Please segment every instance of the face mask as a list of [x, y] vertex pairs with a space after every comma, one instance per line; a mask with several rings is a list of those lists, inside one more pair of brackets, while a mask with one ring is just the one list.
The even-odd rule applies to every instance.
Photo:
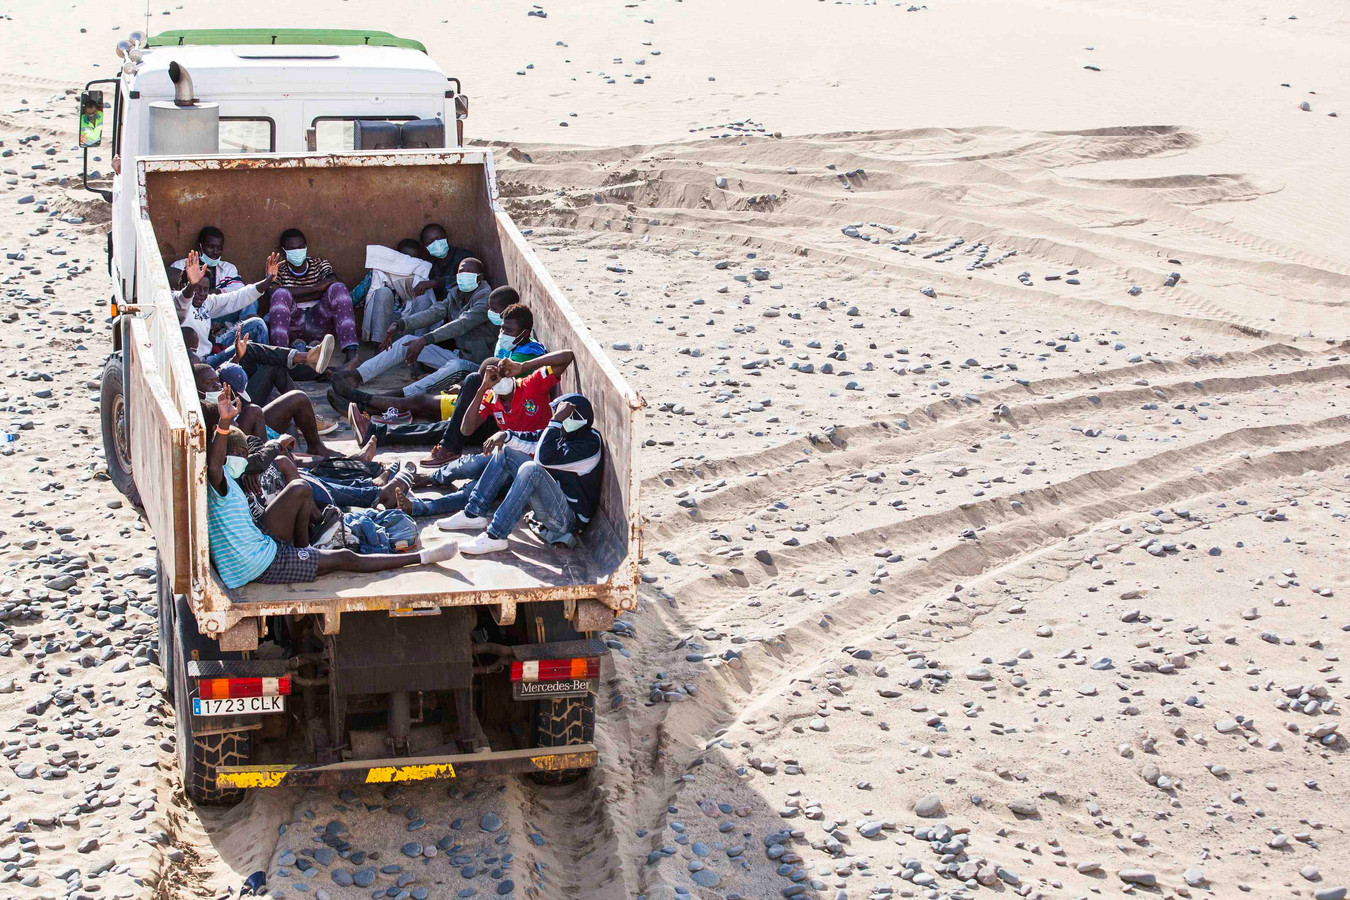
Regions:
[[204, 392], [205, 403], [211, 406], [216, 406], [222, 392], [221, 390]]
[[204, 252], [199, 254], [199, 260], [205, 265], [209, 267], [217, 267], [221, 259], [219, 257], [215, 258], [209, 257]]
[[515, 338], [501, 333], [498, 338], [494, 354], [498, 358], [502, 359], [507, 358], [515, 347]]
[[289, 264], [294, 267], [298, 267], [304, 264], [307, 258], [307, 247], [300, 247], [302, 248], [286, 250], [285, 255]]
[[570, 416], [561, 422], [562, 426], [565, 431], [569, 433], [573, 433], [586, 426], [586, 422], [584, 418], [579, 418], [574, 416]]
[[447, 256], [449, 247], [448, 240], [444, 239], [440, 239], [429, 243], [426, 247], [427, 251], [433, 256], [439, 259], [443, 259]]
[[237, 481], [244, 473], [248, 463], [246, 458], [232, 455], [227, 457], [224, 463], [224, 470], [229, 477]]
[[514, 377], [502, 377], [494, 386], [493, 390], [496, 395], [501, 396], [508, 396], [513, 393], [516, 387], [516, 382]]
[[477, 287], [478, 281], [478, 277], [477, 273], [465, 272], [457, 273], [456, 282], [459, 290], [466, 293], [471, 292]]
[[502, 325], [504, 320], [502, 314], [493, 311], [489, 309], [487, 315], [489, 320], [492, 325], [499, 327]]

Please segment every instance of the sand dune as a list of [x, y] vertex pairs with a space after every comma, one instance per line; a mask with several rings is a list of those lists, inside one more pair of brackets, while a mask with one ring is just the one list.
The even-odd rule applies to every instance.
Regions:
[[[1350, 266], [1344, 131], [1350, 121], [1349, 21], [1341, 4], [1000, 2], [719, 4], [582, 0], [527, 18], [528, 5], [296, 7], [283, 14], [416, 35], [473, 96], [469, 135], [497, 152], [501, 198], [648, 406], [644, 493], [648, 503], [642, 608], [615, 627], [597, 704], [602, 767], [576, 787], [542, 790], [515, 781], [255, 793], [230, 812], [192, 809], [175, 780], [172, 713], [157, 689], [151, 538], [100, 475], [94, 385], [108, 344], [101, 250], [107, 208], [80, 190], [67, 91], [111, 68], [113, 40], [143, 23], [141, 2], [78, 3], [66, 8], [15, 7], [0, 76], [1, 249], [9, 309], [0, 337], [0, 400], [20, 438], [0, 451], [11, 515], [0, 528], [0, 895], [20, 897], [223, 897], [262, 869], [273, 897], [515, 896], [536, 898], [1086, 896], [1336, 897], [1350, 870], [1342, 717], [1350, 423]], [[153, 9], [152, 29], [276, 21], [276, 6], [241, 0], [228, 13], [198, 2]], [[294, 863], [333, 823], [355, 851], [302, 874]], [[333, 870], [398, 865], [369, 888], [339, 887]], [[410, 840], [439, 850], [417, 862], [401, 850]], [[19, 197], [50, 198], [41, 215]]]

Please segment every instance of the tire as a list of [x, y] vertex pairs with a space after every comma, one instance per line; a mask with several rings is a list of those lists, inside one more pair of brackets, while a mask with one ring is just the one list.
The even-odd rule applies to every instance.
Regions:
[[236, 788], [221, 789], [216, 786], [216, 771], [218, 767], [248, 765], [251, 755], [250, 732], [234, 732], [197, 736], [193, 736], [191, 699], [186, 680], [187, 667], [185, 650], [192, 642], [183, 630], [188, 627], [195, 630], [196, 626], [190, 615], [183, 617], [181, 607], [174, 635], [174, 660], [173, 664], [177, 746], [184, 791], [193, 802], [202, 806], [232, 806], [243, 800], [244, 790]]
[[133, 476], [128, 425], [128, 410], [123, 382], [122, 363], [122, 351], [110, 355], [105, 363], [101, 379], [100, 398], [100, 416], [103, 445], [109, 477], [116, 488], [138, 509], [142, 504]]
[[[539, 748], [560, 747], [593, 742], [595, 726], [595, 694], [588, 694], [584, 697], [534, 701], [534, 745]], [[570, 769], [557, 772], [533, 773], [529, 776], [537, 785], [561, 785], [574, 783], [586, 774], [587, 769]]]
[[171, 701], [175, 695], [176, 650], [175, 650], [173, 613], [175, 598], [170, 586], [166, 584], [162, 566], [157, 559], [157, 587], [158, 609], [157, 621], [159, 662], [164, 680], [164, 692]]
[[[593, 742], [595, 730], [595, 695], [587, 693], [586, 697], [533, 700], [532, 721], [532, 746], [540, 748], [562, 747]], [[539, 643], [580, 639], [586, 636], [575, 630], [562, 614], [562, 603], [550, 603], [542, 615], [544, 634], [539, 634], [533, 615], [529, 621], [530, 639]], [[541, 785], [562, 785], [576, 782], [587, 773], [588, 769], [570, 769], [557, 772], [531, 773], [529, 777], [535, 783]]]

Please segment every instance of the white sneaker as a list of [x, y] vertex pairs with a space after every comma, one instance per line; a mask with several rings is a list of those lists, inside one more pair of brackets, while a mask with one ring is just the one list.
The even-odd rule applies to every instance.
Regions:
[[321, 374], [325, 372], [330, 365], [336, 345], [335, 337], [331, 334], [326, 334], [320, 345], [320, 354], [316, 366], [314, 367], [316, 372]]
[[475, 531], [486, 527], [488, 520], [483, 517], [469, 515], [463, 510], [448, 517], [437, 520], [437, 527], [443, 531]]
[[467, 555], [479, 555], [503, 551], [508, 549], [510, 543], [505, 539], [494, 538], [485, 531], [460, 546], [460, 552]]

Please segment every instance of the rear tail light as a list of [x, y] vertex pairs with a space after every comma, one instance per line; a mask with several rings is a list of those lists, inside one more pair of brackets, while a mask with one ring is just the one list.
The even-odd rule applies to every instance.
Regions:
[[287, 695], [291, 694], [291, 684], [288, 675], [276, 678], [200, 679], [197, 684], [199, 698], [203, 700], [216, 700], [236, 698]]
[[574, 658], [531, 661], [514, 661], [511, 666], [511, 681], [516, 682], [557, 681], [579, 679], [596, 679], [599, 675], [599, 658]]

